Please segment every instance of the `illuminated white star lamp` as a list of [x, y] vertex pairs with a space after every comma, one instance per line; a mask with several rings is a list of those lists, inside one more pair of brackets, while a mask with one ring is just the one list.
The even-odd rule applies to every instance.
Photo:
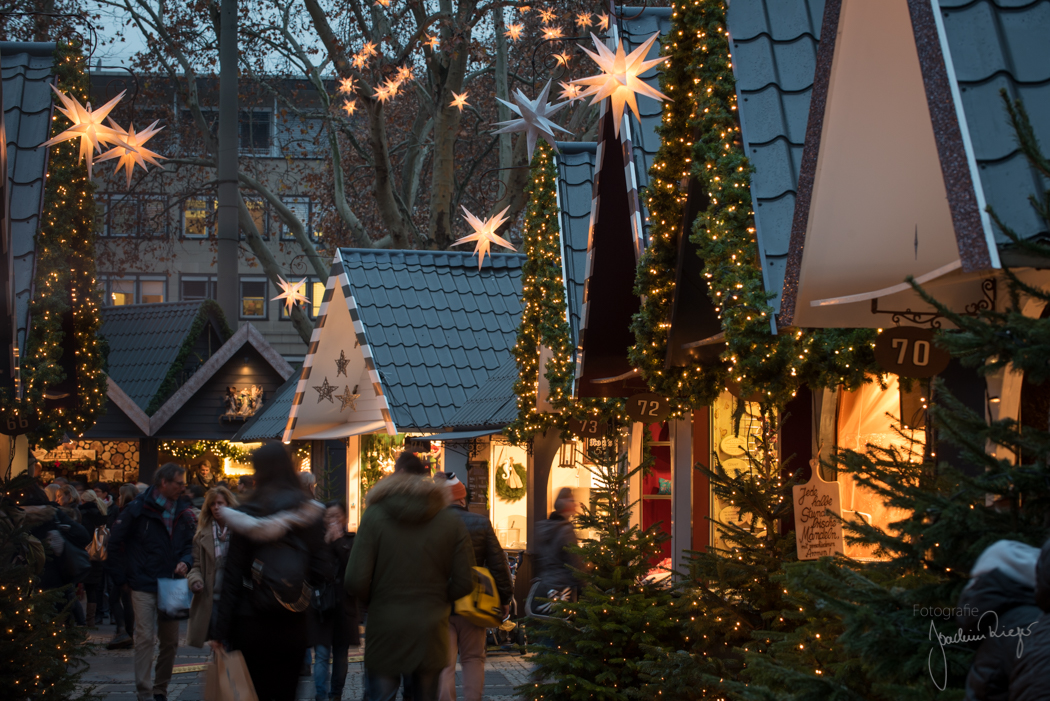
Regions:
[[512, 97], [513, 104], [499, 98], [497, 100], [512, 110], [520, 118], [498, 123], [501, 128], [494, 134], [520, 132], [526, 134], [528, 158], [531, 163], [537, 139], [544, 135], [549, 144], [556, 150], [554, 130], [571, 133], [554, 122], [550, 118], [570, 103], [568, 101], [553, 105], [547, 101], [551, 85], [549, 80], [535, 100], [530, 101], [519, 88]]
[[475, 232], [455, 241], [452, 245], [458, 245], [475, 242], [474, 252], [478, 254], [478, 267], [480, 271], [486, 254], [491, 256], [491, 245], [495, 243], [512, 251], [517, 251], [510, 242], [495, 233], [507, 220], [506, 214], [509, 210], [509, 206], [505, 208], [495, 216], [484, 220], [480, 219], [467, 210], [465, 206], [461, 206], [464, 212], [464, 218]]

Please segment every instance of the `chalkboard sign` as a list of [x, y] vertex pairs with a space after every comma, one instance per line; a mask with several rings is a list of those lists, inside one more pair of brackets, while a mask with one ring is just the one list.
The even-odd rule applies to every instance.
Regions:
[[811, 460], [812, 477], [806, 484], [793, 487], [793, 500], [797, 553], [799, 560], [811, 560], [844, 552], [844, 543], [842, 523], [836, 516], [841, 517], [842, 511], [841, 507], [840, 486], [838, 482], [827, 482], [819, 475], [819, 463], [815, 460]]
[[488, 464], [485, 462], [470, 462], [468, 469], [468, 480], [467, 487], [470, 500], [470, 504], [477, 505], [486, 506], [488, 501]]
[[874, 351], [876, 362], [885, 370], [907, 378], [928, 378], [941, 373], [948, 365], [951, 355], [934, 345], [933, 330], [913, 327], [899, 327], [884, 330], [877, 338]]

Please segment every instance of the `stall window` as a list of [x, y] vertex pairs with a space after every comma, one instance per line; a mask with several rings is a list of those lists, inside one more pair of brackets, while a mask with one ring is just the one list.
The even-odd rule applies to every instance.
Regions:
[[267, 315], [267, 282], [265, 278], [242, 278], [240, 282], [241, 314], [242, 319], [265, 319]]
[[[903, 460], [921, 463], [924, 453], [925, 431], [900, 428], [901, 394], [897, 376], [889, 375], [885, 390], [876, 382], [871, 382], [852, 392], [842, 392], [837, 423], [837, 444], [840, 449], [847, 449], [862, 453], [867, 451], [869, 446], [896, 450]], [[849, 474], [841, 473], [836, 477], [840, 484], [843, 518], [850, 520], [857, 517], [884, 530], [892, 523], [907, 516], [907, 512], [884, 504], [878, 494], [859, 483]], [[846, 544], [846, 555], [859, 559], [871, 559], [875, 556], [873, 546], [853, 546]]]

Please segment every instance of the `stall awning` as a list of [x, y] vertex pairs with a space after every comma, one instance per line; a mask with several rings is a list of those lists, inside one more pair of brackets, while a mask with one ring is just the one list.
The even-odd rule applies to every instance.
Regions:
[[495, 434], [501, 432], [503, 428], [491, 428], [482, 430], [468, 431], [458, 431], [448, 432], [418, 437], [414, 437], [414, 440], [421, 441], [448, 441], [467, 440]]

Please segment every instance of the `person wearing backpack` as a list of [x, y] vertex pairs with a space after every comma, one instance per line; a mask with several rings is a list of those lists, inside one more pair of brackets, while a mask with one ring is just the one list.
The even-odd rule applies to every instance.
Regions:
[[300, 667], [308, 645], [307, 612], [315, 587], [332, 567], [324, 542], [322, 519], [324, 507], [311, 499], [301, 485], [290, 456], [283, 444], [263, 445], [252, 454], [256, 486], [240, 509], [219, 509], [220, 517], [231, 531], [220, 595], [210, 637], [213, 650], [222, 644], [241, 652], [260, 701], [291, 701], [295, 699]]
[[[179, 620], [166, 618], [158, 609], [158, 579], [185, 577], [192, 565], [192, 543], [196, 522], [190, 500], [183, 495], [185, 484], [185, 468], [175, 463], [166, 463], [156, 471], [153, 484], [132, 501], [122, 510], [113, 526], [108, 543], [107, 560], [114, 559], [113, 580], [118, 587], [126, 582], [130, 587], [135, 624], [134, 645], [134, 664], [138, 701], [166, 701], [178, 642]], [[160, 642], [153, 682], [150, 674], [153, 661], [154, 647], [159, 638]]]
[[82, 524], [92, 535], [92, 541], [87, 549], [91, 560], [91, 572], [83, 582], [87, 599], [86, 616], [86, 628], [96, 628], [96, 613], [101, 621], [102, 598], [104, 591], [104, 563], [107, 556], [106, 551], [109, 533], [107, 526], [107, 506], [97, 496], [93, 490], [85, 490], [81, 496], [80, 510], [82, 518]]
[[[466, 507], [467, 494], [465, 485], [452, 473], [445, 473], [444, 485], [451, 502], [449, 509], [463, 520], [469, 534], [476, 564], [488, 569], [494, 579], [500, 602], [503, 607], [503, 619], [508, 615], [513, 592], [513, 587], [507, 558], [497, 538], [490, 521], [486, 516], [468, 511]], [[474, 624], [459, 615], [452, 614], [449, 619], [449, 665], [441, 672], [440, 701], [455, 701], [457, 697], [455, 685], [455, 670], [457, 655], [461, 664], [464, 696], [467, 701], [479, 701], [483, 698], [486, 632], [486, 628]], [[443, 476], [439, 472], [436, 481]]]
[[365, 653], [365, 691], [368, 701], [394, 701], [403, 675], [409, 676], [413, 701], [437, 701], [439, 676], [448, 659], [448, 621], [453, 602], [472, 592], [474, 557], [470, 537], [461, 518], [447, 508], [446, 491], [432, 480], [420, 458], [407, 450], [396, 459], [394, 473], [378, 482], [368, 493], [367, 502], [345, 573], [345, 588], [368, 608]]

